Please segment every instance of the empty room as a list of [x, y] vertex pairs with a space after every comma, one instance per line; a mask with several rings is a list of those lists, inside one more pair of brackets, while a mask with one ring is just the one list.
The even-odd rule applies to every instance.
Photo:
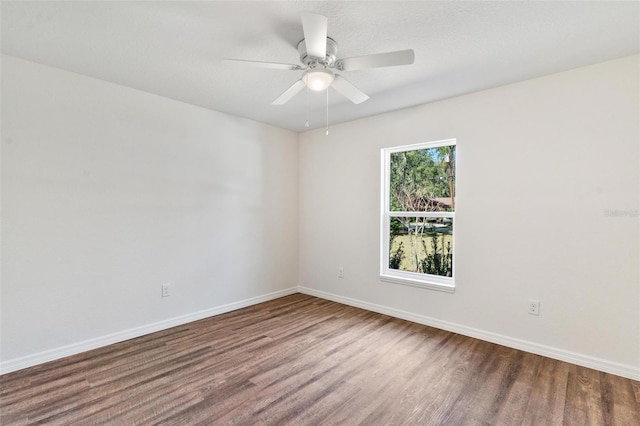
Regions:
[[0, 1], [1, 56], [0, 69], [1, 250], [0, 293], [0, 424], [5, 425], [523, 425], [640, 425], [640, 1], [312, 1]]

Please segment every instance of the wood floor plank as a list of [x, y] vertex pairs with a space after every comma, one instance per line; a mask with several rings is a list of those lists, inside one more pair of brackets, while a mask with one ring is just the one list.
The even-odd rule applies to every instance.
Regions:
[[158, 332], [20, 371], [0, 376], [0, 425], [120, 424], [125, 425], [403, 425], [640, 425], [640, 382], [619, 377], [306, 295], [296, 294]]
[[535, 379], [532, 382], [532, 392], [524, 415], [523, 424], [532, 426], [542, 424], [546, 422], [553, 425], [562, 424], [564, 416], [568, 377], [570, 364], [557, 361], [542, 357]]

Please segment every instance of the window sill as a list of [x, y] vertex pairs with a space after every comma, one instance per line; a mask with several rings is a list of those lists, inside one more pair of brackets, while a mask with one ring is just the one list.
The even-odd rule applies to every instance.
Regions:
[[450, 293], [455, 293], [455, 283], [450, 279], [446, 280], [450, 282], [443, 282], [437, 281], [437, 278], [430, 279], [428, 278], [422, 278], [418, 279], [407, 277], [403, 277], [392, 275], [381, 274], [380, 279], [381, 281], [405, 285]]

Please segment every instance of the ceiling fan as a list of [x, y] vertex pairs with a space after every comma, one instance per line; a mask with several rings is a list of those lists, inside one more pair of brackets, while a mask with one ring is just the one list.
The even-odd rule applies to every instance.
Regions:
[[370, 68], [414, 64], [414, 53], [412, 49], [360, 56], [341, 59], [337, 59], [338, 43], [327, 35], [327, 17], [319, 14], [306, 12], [301, 15], [304, 38], [298, 44], [301, 65], [234, 59], [223, 59], [224, 63], [233, 63], [264, 68], [288, 70], [302, 70], [303, 74], [297, 81], [272, 102], [273, 105], [281, 105], [286, 103], [305, 87], [313, 91], [325, 91], [330, 86], [357, 105], [370, 98], [336, 72], [349, 71]]

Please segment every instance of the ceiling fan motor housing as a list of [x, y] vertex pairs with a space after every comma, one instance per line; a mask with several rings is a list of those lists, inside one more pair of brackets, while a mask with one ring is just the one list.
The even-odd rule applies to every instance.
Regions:
[[316, 68], [312, 65], [321, 65], [328, 68], [333, 66], [336, 60], [338, 48], [337, 44], [332, 38], [326, 37], [326, 53], [325, 58], [317, 58], [309, 55], [307, 52], [305, 41], [303, 38], [298, 44], [298, 50], [300, 57], [300, 61], [308, 67]]

